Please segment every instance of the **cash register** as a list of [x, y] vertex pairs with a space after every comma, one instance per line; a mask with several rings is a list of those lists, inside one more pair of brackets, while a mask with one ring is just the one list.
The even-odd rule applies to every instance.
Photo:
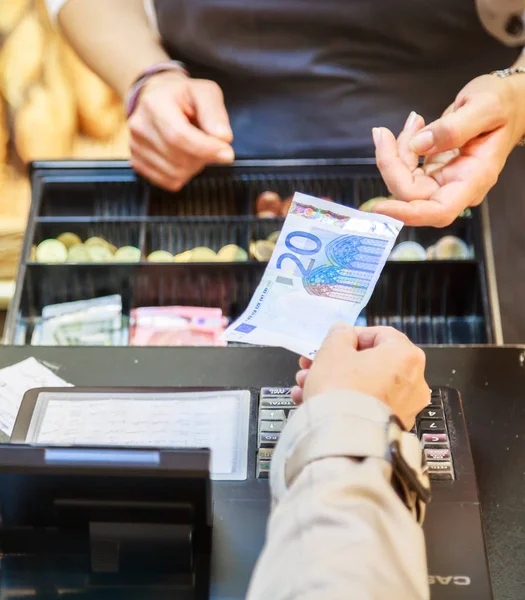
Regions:
[[[273, 450], [295, 409], [288, 388], [239, 389], [221, 388], [75, 388], [33, 389], [24, 397], [9, 444], [0, 451], [0, 531], [2, 587], [5, 597], [29, 595], [62, 598], [154, 598], [235, 600], [244, 598], [254, 564], [263, 544], [269, 507], [268, 479]], [[432, 497], [424, 527], [427, 543], [431, 600], [488, 600], [492, 597], [475, 475], [459, 392], [446, 387], [433, 389], [430, 405], [419, 414], [414, 432], [422, 441], [432, 480]]]

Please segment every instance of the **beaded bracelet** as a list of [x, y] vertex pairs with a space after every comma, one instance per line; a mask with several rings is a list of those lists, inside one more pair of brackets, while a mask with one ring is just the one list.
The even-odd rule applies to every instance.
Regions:
[[174, 71], [189, 77], [189, 74], [186, 69], [184, 64], [178, 61], [173, 60], [171, 61], [166, 61], [155, 64], [140, 75], [135, 81], [131, 87], [126, 97], [125, 104], [128, 119], [130, 117], [136, 108], [142, 90], [146, 82], [155, 75], [165, 72]]

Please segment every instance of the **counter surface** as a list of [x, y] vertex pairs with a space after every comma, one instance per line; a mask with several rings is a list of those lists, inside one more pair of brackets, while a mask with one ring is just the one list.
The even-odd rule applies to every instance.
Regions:
[[[451, 386], [459, 389], [462, 395], [479, 485], [491, 573], [496, 600], [523, 600], [525, 596], [525, 407], [525, 347], [492, 347], [442, 348], [430, 347], [425, 349], [427, 354], [427, 378], [430, 384]], [[203, 349], [103, 348], [57, 348], [1, 347], [0, 352], [0, 368], [34, 355], [56, 371], [59, 376], [76, 385], [123, 386], [167, 386], [174, 385], [197, 386], [284, 386], [292, 384], [298, 357], [283, 350], [255, 348]]]

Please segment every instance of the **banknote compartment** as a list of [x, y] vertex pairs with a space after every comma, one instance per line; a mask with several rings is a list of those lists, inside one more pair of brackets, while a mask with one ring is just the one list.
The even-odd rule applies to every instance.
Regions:
[[[220, 308], [224, 315], [234, 319], [245, 309], [263, 274], [265, 267], [264, 263], [211, 263], [207, 264], [173, 263], [167, 264], [59, 265], [27, 264], [17, 320], [18, 330], [23, 332], [16, 343], [30, 343], [33, 326], [40, 320], [43, 307], [47, 305], [118, 294], [122, 295], [124, 323], [128, 320], [131, 309], [146, 306], [169, 306], [173, 305], [206, 306]], [[366, 310], [368, 323], [396, 326], [418, 343], [484, 343], [491, 340], [490, 328], [484, 316], [483, 296], [478, 276], [478, 267], [474, 261], [458, 262], [408, 263], [388, 263]]]
[[461, 344], [486, 343], [492, 340], [492, 334], [489, 323], [484, 316], [487, 308], [476, 261], [437, 261], [430, 263], [402, 263], [388, 262], [380, 278], [366, 310], [368, 325], [385, 325], [392, 326], [402, 331], [415, 341], [422, 344]]

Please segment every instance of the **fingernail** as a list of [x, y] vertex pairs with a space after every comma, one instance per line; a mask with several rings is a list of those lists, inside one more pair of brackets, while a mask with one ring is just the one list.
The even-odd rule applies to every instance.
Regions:
[[404, 130], [405, 129], [409, 129], [413, 127], [418, 116], [418, 114], [414, 111], [412, 111], [409, 115], [405, 124]]
[[234, 152], [232, 148], [226, 148], [222, 150], [217, 154], [217, 157], [220, 162], [229, 163], [234, 161], [235, 156]]
[[382, 133], [380, 128], [373, 128], [372, 130], [372, 134], [375, 146], [376, 145], [377, 147], [379, 145], [381, 141], [381, 137]]
[[434, 146], [434, 135], [432, 131], [428, 130], [429, 131], [424, 131], [418, 134], [411, 140], [410, 144], [410, 148], [416, 153], [420, 154], [429, 150]]

